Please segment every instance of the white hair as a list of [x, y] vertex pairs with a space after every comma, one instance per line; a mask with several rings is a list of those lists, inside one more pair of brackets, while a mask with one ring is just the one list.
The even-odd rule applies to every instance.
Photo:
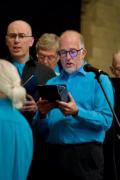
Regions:
[[16, 68], [15, 67], [14, 65], [13, 65], [9, 62], [3, 59], [0, 59], [0, 92], [2, 93], [9, 98], [12, 102], [13, 106], [19, 109], [22, 107], [25, 101], [26, 97], [26, 92], [24, 88], [21, 84], [21, 80]]

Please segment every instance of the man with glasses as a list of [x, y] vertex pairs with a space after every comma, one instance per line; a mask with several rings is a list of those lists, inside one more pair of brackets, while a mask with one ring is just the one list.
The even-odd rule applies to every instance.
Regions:
[[42, 34], [40, 38], [38, 40], [36, 44], [36, 53], [38, 60], [39, 63], [44, 64], [48, 66], [55, 71], [56, 75], [59, 75], [60, 74], [61, 66], [59, 60], [59, 58], [57, 52], [59, 49], [59, 38], [56, 34], [50, 33], [46, 33]]
[[[46, 100], [39, 99], [38, 103], [38, 107], [39, 113], [37, 113], [34, 119], [34, 126], [38, 128], [40, 134], [43, 138], [45, 148], [41, 154], [43, 159], [42, 166], [42, 170], [44, 177], [49, 174], [49, 177], [73, 177], [78, 177], [82, 180], [103, 180], [103, 173], [104, 165], [103, 150], [102, 146], [105, 136], [106, 131], [109, 129], [112, 123], [112, 113], [107, 103], [103, 93], [97, 81], [93, 72], [85, 72], [83, 67], [86, 63], [85, 61], [86, 51], [83, 36], [79, 32], [71, 30], [63, 32], [60, 38], [60, 48], [58, 52], [62, 66], [62, 70], [60, 76], [55, 77], [48, 81], [47, 85], [63, 84], [67, 86], [69, 98], [69, 101], [67, 102], [60, 101], [50, 102]], [[106, 75], [101, 75], [101, 80], [103, 85], [105, 86], [105, 90], [110, 101], [113, 107], [113, 92], [111, 83], [109, 79]]]
[[48, 79], [54, 76], [55, 76], [54, 72], [49, 68], [43, 65], [38, 64], [36, 60], [32, 58], [32, 56], [30, 54], [30, 49], [33, 45], [34, 41], [34, 37], [32, 35], [32, 29], [30, 25], [26, 22], [22, 20], [17, 20], [12, 22], [8, 25], [6, 36], [6, 44], [8, 48], [9, 52], [9, 55], [7, 59], [15, 65], [22, 80], [22, 83], [27, 85], [26, 86], [28, 95], [27, 96], [28, 100], [24, 106], [22, 110], [23, 113], [27, 118], [30, 124], [31, 124], [33, 114], [37, 109], [37, 107], [35, 101], [37, 100], [37, 96], [36, 89], [37, 84], [45, 84]]

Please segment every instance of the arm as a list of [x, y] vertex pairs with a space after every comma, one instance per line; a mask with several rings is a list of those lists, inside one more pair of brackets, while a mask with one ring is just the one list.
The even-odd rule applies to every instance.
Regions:
[[[105, 129], [105, 130], [109, 129], [112, 123], [113, 115], [111, 110], [108, 104], [103, 92], [101, 88], [97, 82], [96, 80], [95, 86], [95, 90], [92, 99], [93, 97], [93, 103], [90, 105], [92, 105], [90, 109], [86, 109], [83, 105], [82, 107], [80, 106], [77, 108], [79, 109], [76, 118], [78, 120], [82, 119], [83, 122], [88, 124], [91, 127], [97, 129]], [[104, 76], [102, 76], [101, 80], [102, 86], [103, 86], [107, 96], [110, 102], [112, 107], [114, 107], [114, 99], [113, 88], [111, 83], [108, 77]], [[89, 93], [90, 95], [92, 94], [90, 93]]]

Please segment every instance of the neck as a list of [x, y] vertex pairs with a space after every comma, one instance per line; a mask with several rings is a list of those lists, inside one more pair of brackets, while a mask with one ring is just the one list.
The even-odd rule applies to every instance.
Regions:
[[22, 57], [16, 57], [18, 56], [14, 57], [13, 55], [13, 59], [17, 61], [17, 62], [21, 64], [25, 64], [28, 60], [29, 59], [29, 55]]
[[7, 97], [4, 93], [0, 92], [0, 97], [4, 97], [3, 98]]

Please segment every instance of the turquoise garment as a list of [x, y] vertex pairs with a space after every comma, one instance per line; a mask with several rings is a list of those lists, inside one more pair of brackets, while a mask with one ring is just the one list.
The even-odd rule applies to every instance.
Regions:
[[56, 75], [60, 75], [60, 70], [58, 65], [56, 65], [56, 68], [55, 66], [54, 71]]
[[25, 64], [17, 63], [19, 62], [15, 61], [13, 63], [17, 69], [20, 76], [22, 76], [23, 71]]
[[[82, 66], [78, 72], [73, 73], [71, 75], [61, 71], [61, 75], [56, 77], [49, 80], [47, 84], [65, 84], [68, 90], [72, 95], [76, 102], [79, 109], [78, 113], [75, 118], [71, 115], [66, 116], [57, 108], [53, 109], [47, 114], [46, 118], [39, 121], [39, 132], [46, 137], [45, 141], [49, 143], [60, 144], [77, 144], [89, 142], [98, 142], [102, 143], [105, 137], [105, 133], [110, 127], [112, 123], [113, 116], [101, 88], [99, 84], [95, 78], [95, 74], [93, 72], [87, 73], [84, 70]], [[104, 75], [100, 75], [100, 79], [109, 99], [113, 108], [114, 102], [113, 90], [111, 82], [108, 77], [109, 76]], [[34, 126], [39, 119], [39, 114], [36, 114], [34, 121]], [[47, 137], [45, 133], [48, 128]]]
[[33, 148], [33, 141], [32, 132], [25, 118], [21, 115], [19, 111], [14, 108], [9, 100], [0, 98], [0, 147], [0, 180], [26, 180], [27, 178], [28, 171], [32, 160]]

